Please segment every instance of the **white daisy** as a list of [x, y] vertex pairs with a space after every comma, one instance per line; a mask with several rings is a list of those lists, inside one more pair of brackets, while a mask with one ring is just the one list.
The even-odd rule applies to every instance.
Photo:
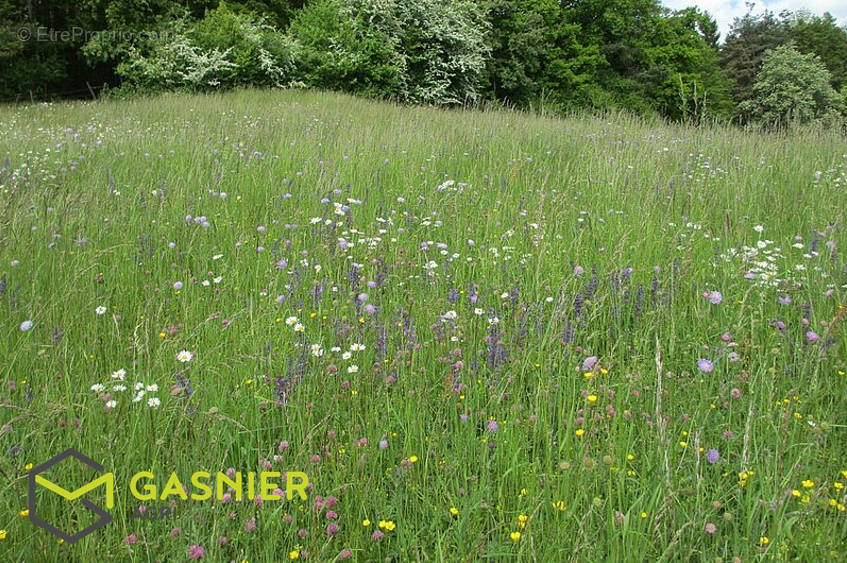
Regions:
[[193, 359], [193, 355], [191, 351], [181, 350], [177, 355], [177, 360], [182, 363], [186, 363], [191, 361]]

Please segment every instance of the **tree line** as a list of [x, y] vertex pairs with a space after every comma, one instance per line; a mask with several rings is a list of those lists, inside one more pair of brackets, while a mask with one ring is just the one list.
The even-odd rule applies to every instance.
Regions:
[[752, 12], [736, 20], [722, 44], [714, 18], [697, 8], [669, 10], [654, 0], [247, 0], [0, 0], [0, 101], [94, 96], [103, 84], [108, 95], [119, 96], [168, 90], [202, 91], [240, 87], [298, 87], [328, 89], [401, 102], [449, 106], [489, 102], [560, 113], [619, 109], [681, 121], [713, 120], [781, 124], [791, 121], [821, 121], [843, 124], [847, 103], [847, 32], [830, 14]]

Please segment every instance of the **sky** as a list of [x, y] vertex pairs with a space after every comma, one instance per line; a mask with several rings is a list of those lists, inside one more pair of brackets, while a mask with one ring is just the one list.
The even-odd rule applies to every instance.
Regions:
[[[825, 12], [829, 12], [838, 20], [840, 25], [847, 25], [847, 0], [760, 0], [755, 2], [754, 13], [762, 12], [766, 9], [776, 14], [784, 10], [795, 12], [805, 9], [815, 15], [821, 15]], [[748, 9], [743, 0], [661, 0], [664, 5], [673, 9], [695, 6], [704, 11], [708, 11], [718, 23], [721, 36], [721, 43], [724, 40], [735, 17], [742, 17]]]

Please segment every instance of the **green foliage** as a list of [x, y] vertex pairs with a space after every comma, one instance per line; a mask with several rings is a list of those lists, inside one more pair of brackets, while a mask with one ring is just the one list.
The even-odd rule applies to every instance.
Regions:
[[831, 83], [834, 88], [839, 89], [847, 85], [847, 29], [838, 26], [836, 21], [828, 12], [821, 17], [803, 15], [797, 18], [791, 29], [791, 36], [795, 43], [798, 50], [805, 53], [812, 53], [817, 55], [829, 71], [831, 75]]
[[298, 54], [296, 62], [298, 81], [309, 87], [349, 92], [371, 97], [400, 98], [404, 90], [405, 66], [395, 38], [369, 24], [366, 13], [334, 0], [315, 0], [296, 15], [289, 29], [289, 36], [298, 44]]
[[126, 59], [118, 65], [118, 72], [127, 82], [130, 88], [151, 91], [166, 89], [206, 90], [219, 87], [228, 88], [242, 86], [282, 86], [288, 82], [292, 74], [295, 46], [262, 18], [246, 13], [237, 13], [222, 5], [207, 14], [205, 18], [194, 23], [179, 19], [170, 24], [166, 35], [155, 37], [140, 45], [131, 47]]
[[479, 97], [487, 52], [484, 36], [486, 24], [482, 11], [472, 2], [465, 0], [425, 0], [413, 3], [391, 0], [320, 0], [307, 6], [293, 21], [289, 32], [301, 47], [297, 66], [300, 80], [311, 87], [326, 88], [415, 103], [447, 105], [476, 101]]
[[782, 45], [766, 52], [763, 58], [762, 66], [753, 87], [755, 97], [742, 103], [740, 109], [752, 119], [767, 125], [784, 126], [795, 122], [804, 123], [812, 121], [835, 123], [840, 121], [843, 108], [842, 100], [830, 83], [831, 77], [829, 72], [817, 56], [801, 53], [791, 45]]

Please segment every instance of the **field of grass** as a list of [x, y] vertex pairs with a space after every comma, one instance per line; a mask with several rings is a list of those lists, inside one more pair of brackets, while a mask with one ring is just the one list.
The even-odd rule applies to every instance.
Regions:
[[[556, 120], [504, 112], [455, 112], [393, 106], [327, 94], [289, 91], [200, 96], [175, 95], [131, 101], [0, 107], [0, 230], [0, 560], [277, 561], [289, 559], [375, 561], [666, 561], [843, 560], [847, 555], [847, 379], [846, 144], [826, 132], [764, 135], [720, 128], [687, 128], [620, 117]], [[113, 521], [75, 543], [63, 542], [27, 518], [29, 470], [71, 447], [115, 473]], [[193, 495], [192, 473], [243, 472], [303, 471], [309, 479], [308, 500], [191, 499], [166, 486], [172, 471]], [[96, 519], [90, 509], [38, 487], [38, 517], [73, 534]], [[44, 475], [70, 491], [101, 475], [69, 458]], [[136, 489], [155, 484], [158, 497], [140, 501], [131, 494], [131, 476], [144, 470]], [[105, 486], [84, 497], [105, 508]]]

